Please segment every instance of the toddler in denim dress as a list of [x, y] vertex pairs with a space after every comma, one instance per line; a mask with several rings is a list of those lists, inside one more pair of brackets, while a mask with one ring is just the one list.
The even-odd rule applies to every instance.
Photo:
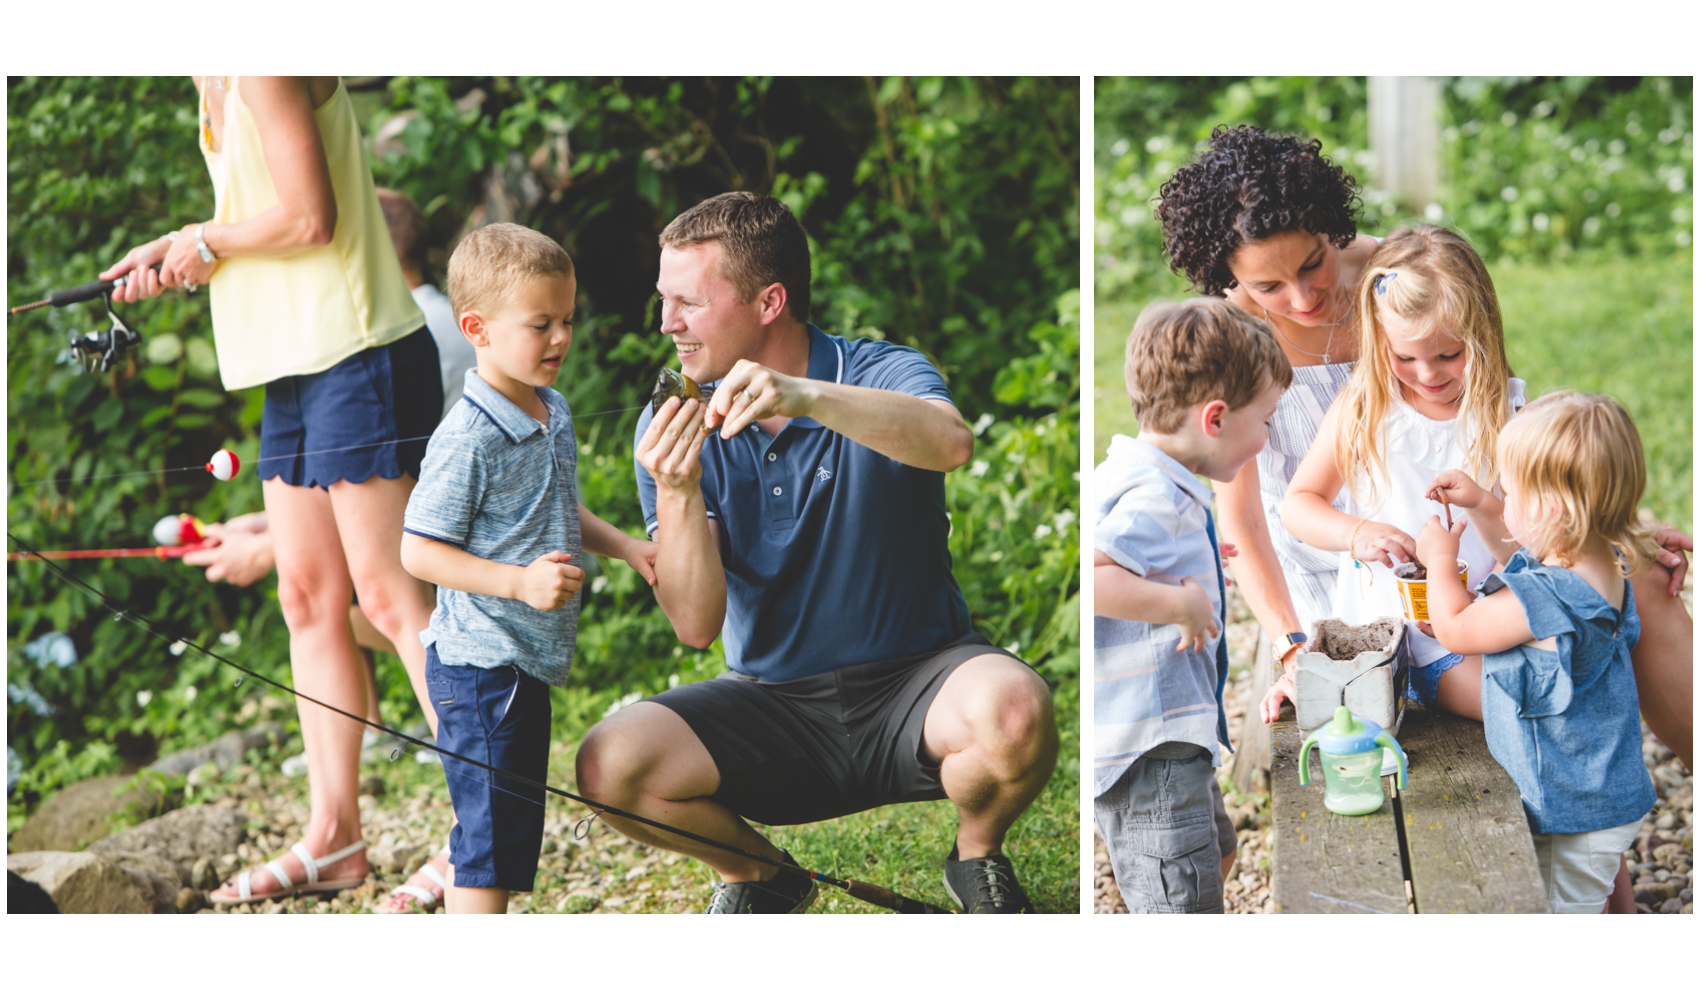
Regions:
[[521, 226], [497, 224], [475, 231], [460, 242], [448, 266], [449, 295], [460, 331], [473, 345], [479, 366], [465, 375], [465, 392], [432, 435], [404, 520], [402, 563], [416, 577], [438, 585], [437, 606], [420, 638], [427, 651], [425, 684], [437, 719], [437, 740], [445, 750], [475, 762], [442, 758], [457, 821], [450, 834], [451, 879], [444, 902], [450, 912], [506, 912], [509, 892], [532, 890], [541, 847], [551, 714], [548, 686], [565, 683], [571, 663], [584, 573], [579, 564], [583, 551], [624, 559], [653, 585], [654, 543], [628, 536], [585, 510], [575, 493], [576, 447], [571, 413], [553, 384], [571, 341], [576, 285], [572, 260], [553, 240]]
[[[1481, 711], [1489, 750], [1515, 781], [1528, 817], [1543, 883], [1553, 913], [1601, 913], [1612, 895], [1626, 851], [1657, 797], [1643, 762], [1638, 697], [1630, 654], [1641, 630], [1629, 577], [1654, 559], [1655, 546], [1637, 514], [1646, 479], [1639, 434], [1623, 408], [1609, 397], [1560, 392], [1536, 400], [1508, 423], [1500, 437], [1498, 464], [1505, 496], [1501, 502], [1466, 480], [1459, 482], [1480, 534], [1513, 551], [1498, 556], [1506, 565], [1483, 582], [1483, 597], [1472, 605], [1455, 576], [1429, 582], [1431, 624], [1448, 648], [1484, 654]], [[1430, 565], [1444, 565], [1461, 529], [1447, 530], [1432, 517], [1417, 540], [1419, 557]]]

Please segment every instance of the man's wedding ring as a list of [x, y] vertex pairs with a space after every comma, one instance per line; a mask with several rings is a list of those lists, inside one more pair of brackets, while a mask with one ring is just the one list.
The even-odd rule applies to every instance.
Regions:
[[742, 393], [746, 400], [750, 403], [756, 402], [757, 397], [751, 393], [749, 389], [746, 388]]

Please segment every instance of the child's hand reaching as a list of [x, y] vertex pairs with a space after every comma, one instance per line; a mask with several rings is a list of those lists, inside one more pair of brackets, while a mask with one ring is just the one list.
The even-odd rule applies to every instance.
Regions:
[[1482, 487], [1460, 470], [1447, 470], [1436, 477], [1425, 494], [1426, 499], [1466, 509], [1481, 509], [1486, 513], [1496, 516], [1503, 503], [1496, 496]]
[[632, 568], [653, 588], [656, 583], [655, 563], [658, 551], [658, 544], [652, 541], [634, 539], [622, 558]]
[[1409, 535], [1392, 525], [1367, 520], [1357, 528], [1352, 539], [1351, 556], [1365, 562], [1378, 562], [1390, 569], [1397, 563], [1410, 562], [1416, 551], [1416, 543]]
[[1418, 560], [1428, 567], [1456, 567], [1461, 537], [1467, 524], [1463, 517], [1455, 518], [1450, 531], [1445, 527], [1438, 516], [1430, 516], [1420, 530], [1416, 545], [1416, 553]]
[[552, 551], [540, 557], [523, 569], [519, 598], [538, 610], [547, 611], [559, 609], [573, 599], [582, 586], [584, 573], [581, 567], [569, 564], [571, 555], [558, 551]]
[[1180, 612], [1180, 620], [1176, 623], [1181, 632], [1181, 640], [1174, 649], [1178, 652], [1193, 651], [1202, 653], [1207, 639], [1216, 637], [1220, 631], [1215, 620], [1213, 605], [1207, 593], [1198, 583], [1194, 577], [1189, 576], [1181, 579], [1180, 586], [1184, 592]]

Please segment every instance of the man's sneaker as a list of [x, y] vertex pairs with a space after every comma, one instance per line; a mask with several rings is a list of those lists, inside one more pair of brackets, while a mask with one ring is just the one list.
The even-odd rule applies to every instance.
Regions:
[[1012, 863], [1006, 856], [999, 854], [967, 860], [958, 860], [958, 848], [954, 845], [944, 864], [944, 879], [946, 890], [966, 914], [1008, 914], [1032, 912], [1031, 903], [1016, 879]]
[[[713, 899], [705, 913], [714, 914], [746, 913], [765, 914], [793, 914], [806, 912], [818, 896], [819, 890], [817, 882], [797, 870], [783, 868], [772, 880], [730, 883], [715, 882]], [[796, 864], [791, 855], [786, 851], [783, 856], [788, 863]]]

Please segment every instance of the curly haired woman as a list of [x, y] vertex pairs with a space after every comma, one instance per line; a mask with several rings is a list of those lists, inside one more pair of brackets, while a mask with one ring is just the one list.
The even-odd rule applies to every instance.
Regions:
[[[1169, 264], [1204, 294], [1221, 296], [1271, 324], [1295, 372], [1292, 386], [1280, 399], [1264, 451], [1231, 482], [1217, 484], [1222, 538], [1233, 538], [1239, 553], [1229, 563], [1251, 610], [1272, 640], [1285, 670], [1261, 703], [1263, 721], [1274, 722], [1283, 700], [1292, 698], [1295, 644], [1288, 638], [1330, 612], [1339, 558], [1301, 542], [1282, 528], [1278, 512], [1290, 481], [1315, 438], [1320, 420], [1357, 360], [1352, 311], [1353, 291], [1377, 240], [1357, 232], [1358, 184], [1350, 174], [1321, 154], [1321, 142], [1242, 125], [1215, 128], [1207, 151], [1177, 171], [1161, 188], [1158, 210]], [[1692, 539], [1670, 528], [1659, 529], [1660, 563], [1634, 578], [1636, 602], [1643, 615], [1643, 636], [1633, 655], [1643, 714], [1652, 730], [1686, 763], [1692, 759], [1692, 621], [1678, 595], [1688, 565], [1680, 550], [1693, 550]]]

